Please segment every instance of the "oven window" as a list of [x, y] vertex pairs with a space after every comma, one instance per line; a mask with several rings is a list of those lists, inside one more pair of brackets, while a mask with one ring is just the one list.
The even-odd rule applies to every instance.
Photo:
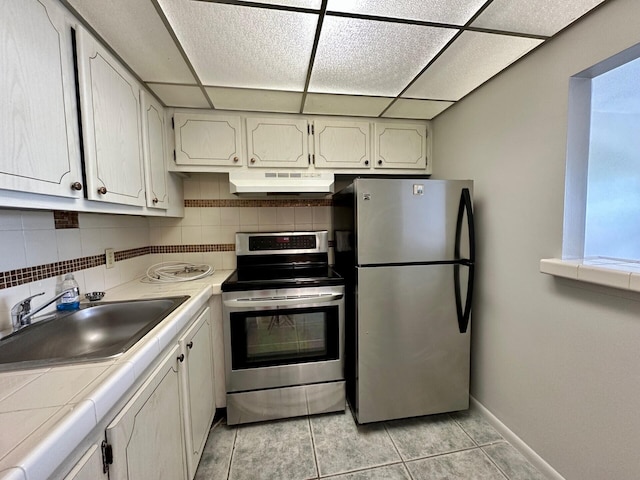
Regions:
[[312, 308], [267, 310], [231, 313], [231, 330], [232, 370], [300, 363], [338, 359], [339, 349], [338, 306]]

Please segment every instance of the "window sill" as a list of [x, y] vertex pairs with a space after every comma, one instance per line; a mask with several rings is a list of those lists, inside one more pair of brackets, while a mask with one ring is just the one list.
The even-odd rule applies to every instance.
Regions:
[[552, 258], [540, 260], [540, 272], [552, 275], [616, 288], [631, 291], [640, 292], [640, 262], [636, 262], [599, 257], [585, 259], [565, 260]]

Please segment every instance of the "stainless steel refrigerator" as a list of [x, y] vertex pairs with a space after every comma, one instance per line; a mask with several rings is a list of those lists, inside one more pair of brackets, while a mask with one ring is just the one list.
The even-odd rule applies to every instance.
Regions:
[[365, 423], [468, 409], [469, 403], [470, 321], [474, 274], [475, 248], [472, 203], [473, 181], [447, 181], [422, 178], [363, 178], [355, 178], [350, 186], [333, 196], [333, 218], [335, 238], [335, 268], [347, 280], [345, 361], [348, 397], [359, 423]]

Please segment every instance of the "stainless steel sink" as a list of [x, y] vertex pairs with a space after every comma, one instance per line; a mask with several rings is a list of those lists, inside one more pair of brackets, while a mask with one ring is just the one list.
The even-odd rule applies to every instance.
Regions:
[[188, 296], [89, 304], [76, 311], [55, 314], [16, 332], [0, 340], [0, 371], [91, 361], [113, 358], [124, 353], [180, 305], [187, 300]]

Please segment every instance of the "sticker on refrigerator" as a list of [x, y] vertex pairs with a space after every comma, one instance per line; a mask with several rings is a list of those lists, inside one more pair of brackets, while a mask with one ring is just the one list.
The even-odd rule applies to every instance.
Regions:
[[413, 184], [413, 195], [423, 195], [424, 193], [424, 185], [422, 184]]

